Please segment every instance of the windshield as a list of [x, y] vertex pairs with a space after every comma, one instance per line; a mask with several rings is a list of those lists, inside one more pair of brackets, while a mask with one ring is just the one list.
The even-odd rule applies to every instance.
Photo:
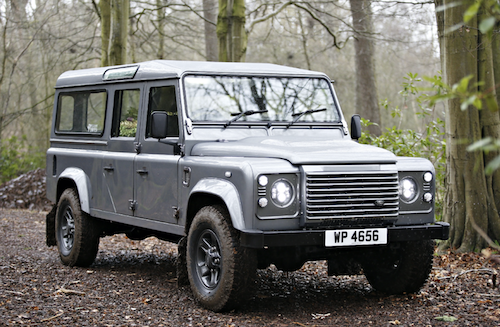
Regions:
[[281, 78], [259, 77], [209, 76], [199, 76], [189, 75], [184, 78], [188, 115], [193, 122], [206, 121], [226, 122], [227, 126], [234, 121], [270, 121], [291, 123], [295, 121], [302, 122], [340, 122], [340, 117], [333, 98], [329, 83], [326, 79], [316, 78]]

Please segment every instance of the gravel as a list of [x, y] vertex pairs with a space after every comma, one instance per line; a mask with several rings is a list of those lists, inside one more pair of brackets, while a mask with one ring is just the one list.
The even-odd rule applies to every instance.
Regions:
[[429, 281], [420, 293], [400, 296], [385, 296], [374, 291], [363, 276], [327, 277], [325, 261], [308, 263], [299, 271], [288, 273], [277, 270], [274, 266], [258, 272], [253, 298], [241, 309], [225, 313], [214, 313], [199, 307], [193, 299], [189, 286], [178, 288], [176, 281], [175, 264], [177, 253], [176, 245], [153, 238], [135, 242], [121, 235], [103, 238], [95, 263], [90, 268], [69, 268], [61, 264], [55, 247], [50, 248], [45, 245], [45, 211], [0, 209], [0, 325], [57, 326], [364, 326], [500, 326], [500, 292], [497, 279], [498, 264], [475, 253], [436, 255], [433, 269]]

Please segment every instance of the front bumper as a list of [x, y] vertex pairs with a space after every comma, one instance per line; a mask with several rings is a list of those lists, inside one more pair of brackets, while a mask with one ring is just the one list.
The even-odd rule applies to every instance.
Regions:
[[[270, 231], [248, 230], [243, 230], [240, 237], [240, 242], [242, 246], [253, 248], [278, 247], [287, 246], [325, 246], [325, 230], [305, 230], [283, 231]], [[404, 241], [410, 241], [430, 239], [435, 239], [446, 240], [449, 236], [450, 224], [443, 222], [436, 222], [435, 224], [421, 225], [399, 226], [388, 227], [388, 243]]]

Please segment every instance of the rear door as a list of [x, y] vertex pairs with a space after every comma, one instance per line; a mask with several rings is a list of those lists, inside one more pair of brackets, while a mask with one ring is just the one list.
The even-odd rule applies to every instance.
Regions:
[[177, 223], [176, 212], [178, 201], [178, 163], [180, 156], [175, 145], [162, 143], [151, 137], [150, 120], [151, 113], [155, 111], [166, 111], [169, 117], [168, 136], [169, 141], [179, 141], [178, 93], [177, 80], [152, 82], [147, 84], [145, 95], [147, 99], [147, 110], [144, 117], [141, 117], [146, 124], [139, 137], [139, 145], [140, 151], [135, 159], [134, 168], [134, 197], [136, 201], [136, 207], [135, 216], [171, 223]]
[[113, 108], [111, 128], [111, 136], [108, 142], [107, 151], [104, 155], [102, 171], [103, 179], [103, 196], [106, 198], [104, 210], [120, 214], [133, 215], [134, 205], [134, 161], [137, 155], [136, 150], [137, 145], [138, 115], [141, 106], [143, 87], [139, 84], [129, 84], [116, 87], [113, 92]]

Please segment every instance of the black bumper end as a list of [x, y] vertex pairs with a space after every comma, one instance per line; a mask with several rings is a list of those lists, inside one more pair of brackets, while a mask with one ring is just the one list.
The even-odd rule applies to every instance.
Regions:
[[[290, 246], [325, 246], [325, 230], [319, 230], [269, 231], [244, 230], [241, 234], [240, 241], [242, 246], [253, 248], [277, 247]], [[388, 227], [388, 242], [413, 241], [417, 240], [434, 239], [445, 240], [449, 238], [449, 234], [450, 224], [443, 222], [437, 222], [432, 225], [421, 225], [399, 226]]]

